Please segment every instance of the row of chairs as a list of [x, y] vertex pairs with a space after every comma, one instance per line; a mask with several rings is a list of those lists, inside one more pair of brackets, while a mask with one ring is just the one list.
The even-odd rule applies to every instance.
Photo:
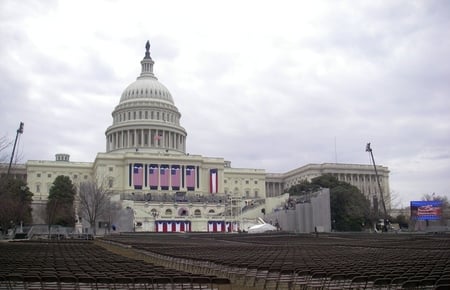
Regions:
[[175, 289], [208, 290], [216, 289], [219, 290], [231, 289], [230, 280], [216, 277], [184, 276], [162, 277], [153, 276], [129, 277], [109, 277], [105, 276], [101, 277], [68, 275], [64, 276], [50, 275], [36, 276], [38, 275], [26, 275], [10, 274], [5, 277], [0, 275], [0, 289], [47, 289], [51, 290], [78, 289], [162, 289]]
[[44, 242], [23, 241], [17, 242], [0, 243], [0, 289], [174, 289], [230, 289], [230, 280], [221, 278], [211, 275], [194, 275], [188, 272], [172, 269], [146, 262], [142, 260], [136, 260], [112, 253], [97, 245], [92, 242], [54, 241]]
[[418, 287], [422, 289], [440, 287], [447, 284], [447, 279], [450, 274], [450, 241], [446, 235], [434, 236], [400, 235], [354, 235], [350, 234], [338, 235], [323, 235], [318, 238], [310, 235], [295, 235], [282, 233], [270, 235], [173, 234], [159, 235], [125, 235], [110, 237], [106, 239], [132, 246], [150, 255], [157, 255], [169, 267], [197, 273], [228, 277], [234, 284], [250, 287], [273, 289], [283, 288], [328, 287], [332, 289], [347, 288], [385, 288]]

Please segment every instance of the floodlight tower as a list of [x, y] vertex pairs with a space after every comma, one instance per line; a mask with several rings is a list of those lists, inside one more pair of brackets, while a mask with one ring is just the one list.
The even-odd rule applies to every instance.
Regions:
[[18, 127], [17, 131], [14, 144], [8, 169], [7, 174], [7, 178], [9, 178], [11, 167], [14, 156], [15, 149], [16, 147], [17, 141], [19, 134], [22, 134], [23, 132], [24, 123], [22, 122], [20, 122], [19, 129]]
[[372, 161], [376, 176], [377, 183], [378, 185], [381, 198], [382, 205], [384, 214], [384, 218], [387, 219], [388, 215], [387, 214], [386, 207], [385, 203], [384, 196], [380, 182], [378, 173], [375, 162], [372, 150], [370, 146], [370, 143], [367, 143], [366, 148], [366, 152], [369, 152], [371, 156]]

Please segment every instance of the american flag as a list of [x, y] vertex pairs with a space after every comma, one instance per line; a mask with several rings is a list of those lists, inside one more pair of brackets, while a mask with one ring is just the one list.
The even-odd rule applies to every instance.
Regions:
[[216, 169], [211, 169], [210, 172], [210, 193], [217, 193], [218, 191], [218, 170]]
[[178, 165], [172, 165], [171, 168], [171, 179], [172, 189], [178, 190], [180, 187], [180, 175], [181, 177], [180, 170], [180, 166]]
[[195, 186], [195, 177], [196, 179], [195, 172], [195, 167], [193, 166], [187, 166], [186, 169], [186, 186], [188, 190], [194, 190]]
[[149, 185], [151, 189], [157, 189], [158, 187], [158, 181], [159, 177], [158, 166], [157, 164], [150, 164], [149, 169], [148, 179], [149, 181]]
[[142, 164], [134, 164], [133, 171], [133, 180], [134, 188], [137, 189], [142, 189], [143, 183], [143, 168]]
[[167, 165], [161, 165], [160, 168], [160, 184], [162, 188], [164, 188], [163, 187], [167, 189], [169, 185], [169, 166]]

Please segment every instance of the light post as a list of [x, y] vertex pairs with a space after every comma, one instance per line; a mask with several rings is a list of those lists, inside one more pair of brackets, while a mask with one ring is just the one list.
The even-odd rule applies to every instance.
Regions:
[[156, 222], [157, 217], [159, 216], [159, 212], [157, 210], [153, 209], [151, 212], [151, 214], [154, 220], [154, 231], [156, 232], [157, 227]]

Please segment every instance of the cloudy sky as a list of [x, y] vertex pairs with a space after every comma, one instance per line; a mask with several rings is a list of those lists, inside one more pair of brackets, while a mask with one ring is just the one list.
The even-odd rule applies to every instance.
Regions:
[[181, 122], [188, 132], [188, 152], [213, 157], [222, 157], [232, 162], [233, 167], [262, 168], [269, 172], [284, 172], [306, 164], [331, 162], [370, 164], [370, 157], [365, 150], [366, 143], [371, 142], [376, 163], [389, 167], [391, 191], [401, 206], [430, 193], [449, 196], [450, 186], [450, 5], [448, 1], [124, 1], [29, 1], [1, 0], [0, 8], [0, 135], [13, 140], [20, 121], [25, 122], [25, 130], [20, 139], [19, 150], [23, 160], [54, 160], [54, 153], [70, 153], [72, 161], [92, 162], [98, 152], [105, 152], [105, 130], [112, 122], [111, 112], [118, 103], [122, 92], [139, 74], [146, 40], [150, 40], [155, 74], [170, 91], [182, 116]]

